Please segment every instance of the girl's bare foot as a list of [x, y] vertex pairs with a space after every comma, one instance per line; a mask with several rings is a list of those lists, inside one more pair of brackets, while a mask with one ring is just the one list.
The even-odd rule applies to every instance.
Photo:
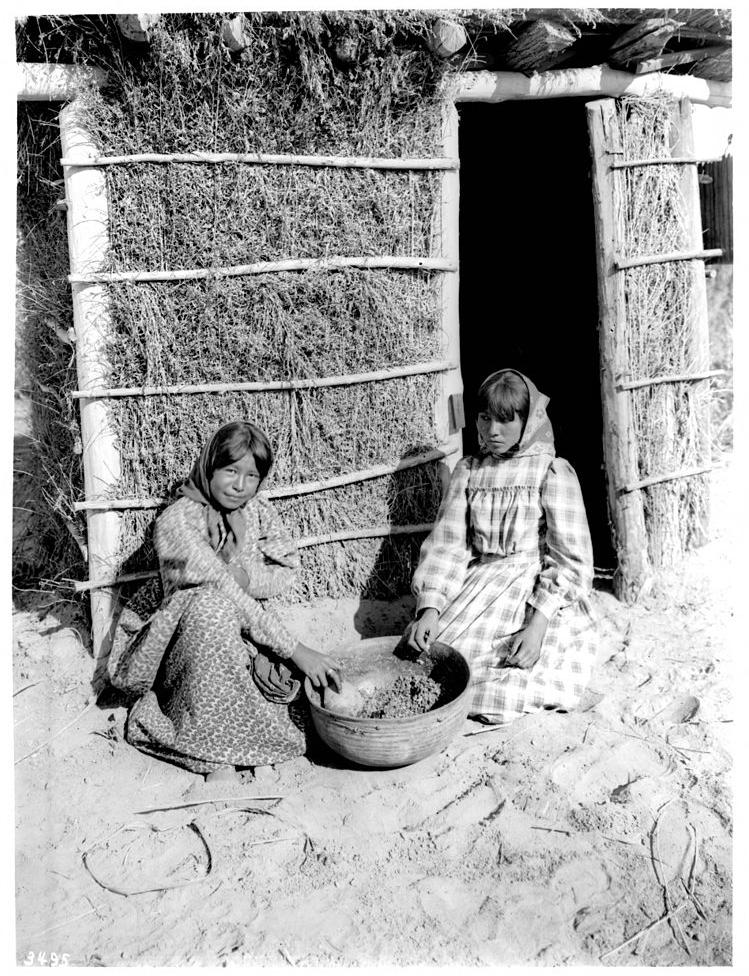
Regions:
[[211, 782], [222, 781], [235, 782], [238, 778], [236, 770], [234, 766], [226, 765], [206, 774], [205, 780], [207, 783]]

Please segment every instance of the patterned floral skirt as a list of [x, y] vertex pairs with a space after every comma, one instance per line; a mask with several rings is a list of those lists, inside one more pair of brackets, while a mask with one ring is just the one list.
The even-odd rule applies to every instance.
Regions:
[[208, 773], [223, 765], [250, 767], [284, 761], [306, 753], [309, 724], [307, 709], [300, 703], [276, 704], [262, 694], [252, 677], [253, 648], [242, 636], [239, 619], [232, 603], [211, 586], [179, 591], [154, 614], [149, 623], [128, 634], [135, 618], [126, 616], [119, 629], [109, 666], [111, 681], [121, 689], [142, 694], [129, 713], [125, 739], [138, 749], [198, 773]]

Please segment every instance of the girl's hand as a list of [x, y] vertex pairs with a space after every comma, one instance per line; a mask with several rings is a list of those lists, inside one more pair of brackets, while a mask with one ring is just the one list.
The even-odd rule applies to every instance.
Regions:
[[534, 610], [533, 614], [525, 628], [514, 635], [510, 647], [510, 652], [506, 660], [506, 665], [527, 669], [532, 668], [537, 662], [540, 656], [543, 641], [548, 624], [547, 618], [538, 610]]
[[426, 608], [415, 621], [410, 624], [406, 632], [408, 646], [420, 652], [427, 651], [433, 640], [439, 615], [438, 611], [433, 608]]
[[317, 688], [333, 687], [339, 693], [344, 683], [340, 674], [341, 666], [331, 657], [306, 646], [300, 642], [291, 656], [293, 662], [310, 680], [313, 685]]
[[227, 568], [230, 574], [241, 589], [246, 590], [249, 586], [249, 578], [247, 573], [241, 566], [234, 564], [228, 564]]

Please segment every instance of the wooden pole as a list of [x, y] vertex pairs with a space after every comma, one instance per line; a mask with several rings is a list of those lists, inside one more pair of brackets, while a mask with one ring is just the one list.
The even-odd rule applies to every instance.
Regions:
[[626, 160], [619, 160], [611, 162], [611, 168], [615, 169], [624, 168], [631, 168], [660, 165], [697, 165], [705, 163], [720, 161], [723, 157], [709, 157], [699, 158], [684, 156], [674, 156], [663, 158], [645, 158]]
[[[723, 253], [722, 249], [704, 249], [700, 247], [696, 247], [690, 251], [672, 252], [650, 255], [643, 255], [625, 259], [616, 258], [614, 263], [617, 269], [622, 270], [635, 267], [678, 261], [688, 261], [697, 260], [704, 261], [705, 258], [720, 257]], [[704, 263], [701, 267], [704, 280]]]
[[712, 471], [714, 466], [710, 464], [700, 466], [651, 476], [634, 483], [624, 485], [618, 490], [622, 493], [628, 493], [657, 484], [675, 480], [697, 476]]
[[[334, 542], [386, 537], [397, 535], [410, 535], [430, 533], [434, 523], [423, 523], [421, 524], [397, 525], [388, 524], [357, 529], [346, 529], [320, 535], [304, 537], [296, 542], [296, 547], [300, 549]], [[112, 587], [123, 583], [153, 578], [159, 574], [158, 570], [145, 570], [123, 575], [115, 580], [109, 577], [74, 582], [75, 592], [81, 592], [97, 590], [103, 587]]]
[[[219, 164], [236, 163], [260, 165], [289, 165], [337, 168], [363, 168], [389, 170], [435, 170], [456, 169], [459, 164], [457, 158], [431, 157], [404, 158], [277, 154], [251, 153], [213, 153], [196, 151], [189, 153], [148, 153], [114, 156], [94, 155], [85, 165], [105, 166], [149, 163], [154, 164]], [[74, 160], [63, 157], [60, 162], [64, 166], [78, 166], [83, 165], [80, 159]]]
[[635, 602], [650, 574], [642, 498], [640, 493], [619, 494], [618, 485], [636, 482], [638, 476], [636, 445], [631, 414], [630, 393], [616, 389], [619, 378], [627, 372], [625, 329], [624, 276], [614, 267], [614, 257], [623, 242], [616, 202], [617, 186], [622, 177], [609, 169], [612, 159], [621, 149], [615, 103], [608, 99], [586, 104], [593, 165], [592, 169], [598, 273], [599, 313], [599, 333], [605, 462], [608, 503], [617, 567], [614, 577], [615, 594], [627, 603]]
[[730, 107], [732, 103], [732, 89], [730, 83], [717, 82], [692, 76], [655, 73], [637, 76], [630, 73], [600, 65], [586, 68], [552, 70], [528, 76], [519, 73], [482, 71], [465, 73], [447, 80], [448, 92], [456, 102], [477, 102], [494, 103], [510, 100], [520, 100], [537, 98], [622, 96], [627, 95], [645, 96], [664, 93], [677, 97], [689, 97], [693, 103]]
[[[437, 405], [436, 420], [438, 439], [450, 454], [445, 470], [447, 476], [463, 452], [463, 384], [460, 365], [459, 278], [459, 209], [460, 179], [458, 169], [443, 172], [441, 184], [440, 219], [440, 252], [456, 272], [442, 277], [441, 288], [441, 319], [444, 342], [443, 356], [449, 361], [458, 364], [457, 368], [442, 375], [440, 399]], [[458, 113], [453, 101], [445, 101], [442, 110], [442, 146], [445, 157], [459, 158]]]
[[357, 384], [453, 370], [458, 369], [455, 364], [444, 361], [432, 361], [365, 373], [336, 376], [262, 382], [253, 381], [219, 384], [188, 384], [168, 386], [113, 388], [103, 388], [87, 391], [73, 391], [72, 398], [103, 398], [231, 392], [235, 391], [256, 392], [279, 390], [283, 391], [353, 385]]
[[[691, 281], [689, 308], [691, 319], [683, 324], [691, 338], [693, 355], [688, 367], [697, 371], [710, 370], [709, 319], [704, 260], [694, 260], [689, 266]], [[684, 217], [688, 233], [688, 245], [695, 249], [703, 248], [702, 221], [697, 169], [693, 167], [685, 167], [680, 173], [680, 186], [684, 204]], [[687, 98], [680, 100], [675, 109], [676, 138], [671, 150], [674, 155], [693, 156], [695, 151], [692, 121], [692, 106]], [[699, 392], [694, 394], [698, 419], [701, 462], [706, 468], [711, 465], [711, 442], [710, 399], [706, 387], [701, 387]], [[702, 528], [698, 536], [701, 543], [707, 543], [710, 511], [709, 492], [703, 492], [703, 506], [700, 516]]]
[[324, 258], [304, 258], [262, 262], [245, 265], [211, 268], [145, 271], [105, 272], [93, 272], [75, 273], [68, 276], [69, 282], [143, 282], [205, 279], [215, 277], [228, 277], [294, 271], [332, 271], [351, 267], [370, 269], [385, 268], [411, 270], [456, 271], [456, 267], [444, 258], [399, 256], [333, 256]]
[[[269, 499], [299, 496], [389, 475], [446, 458], [455, 453], [457, 448], [446, 447], [403, 459], [395, 464], [385, 464], [320, 480], [268, 489], [264, 494]], [[169, 503], [167, 498], [146, 498], [142, 499], [112, 499], [90, 500], [74, 503], [75, 511], [90, 510], [139, 509], [150, 509], [162, 507]]]
[[104, 70], [80, 65], [41, 63], [16, 63], [16, 89], [18, 101], [71, 101], [81, 89], [94, 85], [102, 87], [106, 82], [108, 76]]
[[671, 374], [663, 375], [647, 379], [641, 379], [618, 383], [617, 390], [628, 390], [637, 389], [649, 386], [668, 383], [691, 382], [695, 382], [726, 374], [725, 370], [719, 369], [717, 370], [708, 370], [697, 373], [683, 374]]
[[[65, 172], [65, 196], [68, 203], [67, 215], [68, 245], [72, 272], [86, 276], [101, 269], [107, 260], [108, 238], [108, 210], [105, 179], [101, 171], [89, 168], [75, 168]], [[105, 378], [107, 336], [110, 324], [107, 292], [100, 286], [75, 282], [72, 286], [73, 315], [76, 338], [76, 358], [78, 385], [83, 390], [102, 384]], [[82, 400], [80, 410], [85, 494], [88, 498], [110, 494], [120, 477], [120, 459], [115, 436], [105, 404], [96, 400]], [[111, 577], [119, 544], [120, 515], [115, 512], [94, 511], [87, 514], [89, 573], [92, 578]], [[113, 590], [104, 588], [91, 596], [91, 609], [93, 652], [96, 661], [103, 661], [108, 654], [111, 643], [116, 596]], [[74, 100], [60, 112], [60, 129], [63, 152], [67, 155], [90, 154], [94, 147], [82, 119], [80, 106]]]
[[296, 544], [299, 549], [337, 541], [346, 541], [390, 536], [395, 535], [429, 533], [433, 527], [433, 522], [424, 524], [400, 525], [387, 525], [375, 526], [359, 529], [349, 529], [316, 536], [312, 536], [301, 539]]

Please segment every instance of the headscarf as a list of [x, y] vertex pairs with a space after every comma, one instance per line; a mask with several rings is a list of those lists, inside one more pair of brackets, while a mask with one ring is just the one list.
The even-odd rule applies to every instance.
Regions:
[[[525, 375], [514, 369], [500, 369], [487, 377], [484, 383], [498, 379], [501, 374], [509, 372], [514, 373], [524, 381], [529, 393], [529, 403], [528, 416], [519, 443], [504, 454], [495, 456], [503, 459], [513, 457], [523, 457], [541, 454], [555, 455], [554, 439], [552, 426], [546, 411], [549, 400]], [[491, 453], [479, 434], [479, 445], [483, 454]]]
[[243, 507], [230, 511], [220, 508], [211, 497], [209, 471], [214, 454], [213, 446], [219, 431], [217, 431], [204, 445], [187, 478], [178, 491], [179, 496], [186, 497], [205, 506], [206, 526], [210, 544], [223, 560], [228, 563], [233, 553], [244, 544], [245, 524]]

